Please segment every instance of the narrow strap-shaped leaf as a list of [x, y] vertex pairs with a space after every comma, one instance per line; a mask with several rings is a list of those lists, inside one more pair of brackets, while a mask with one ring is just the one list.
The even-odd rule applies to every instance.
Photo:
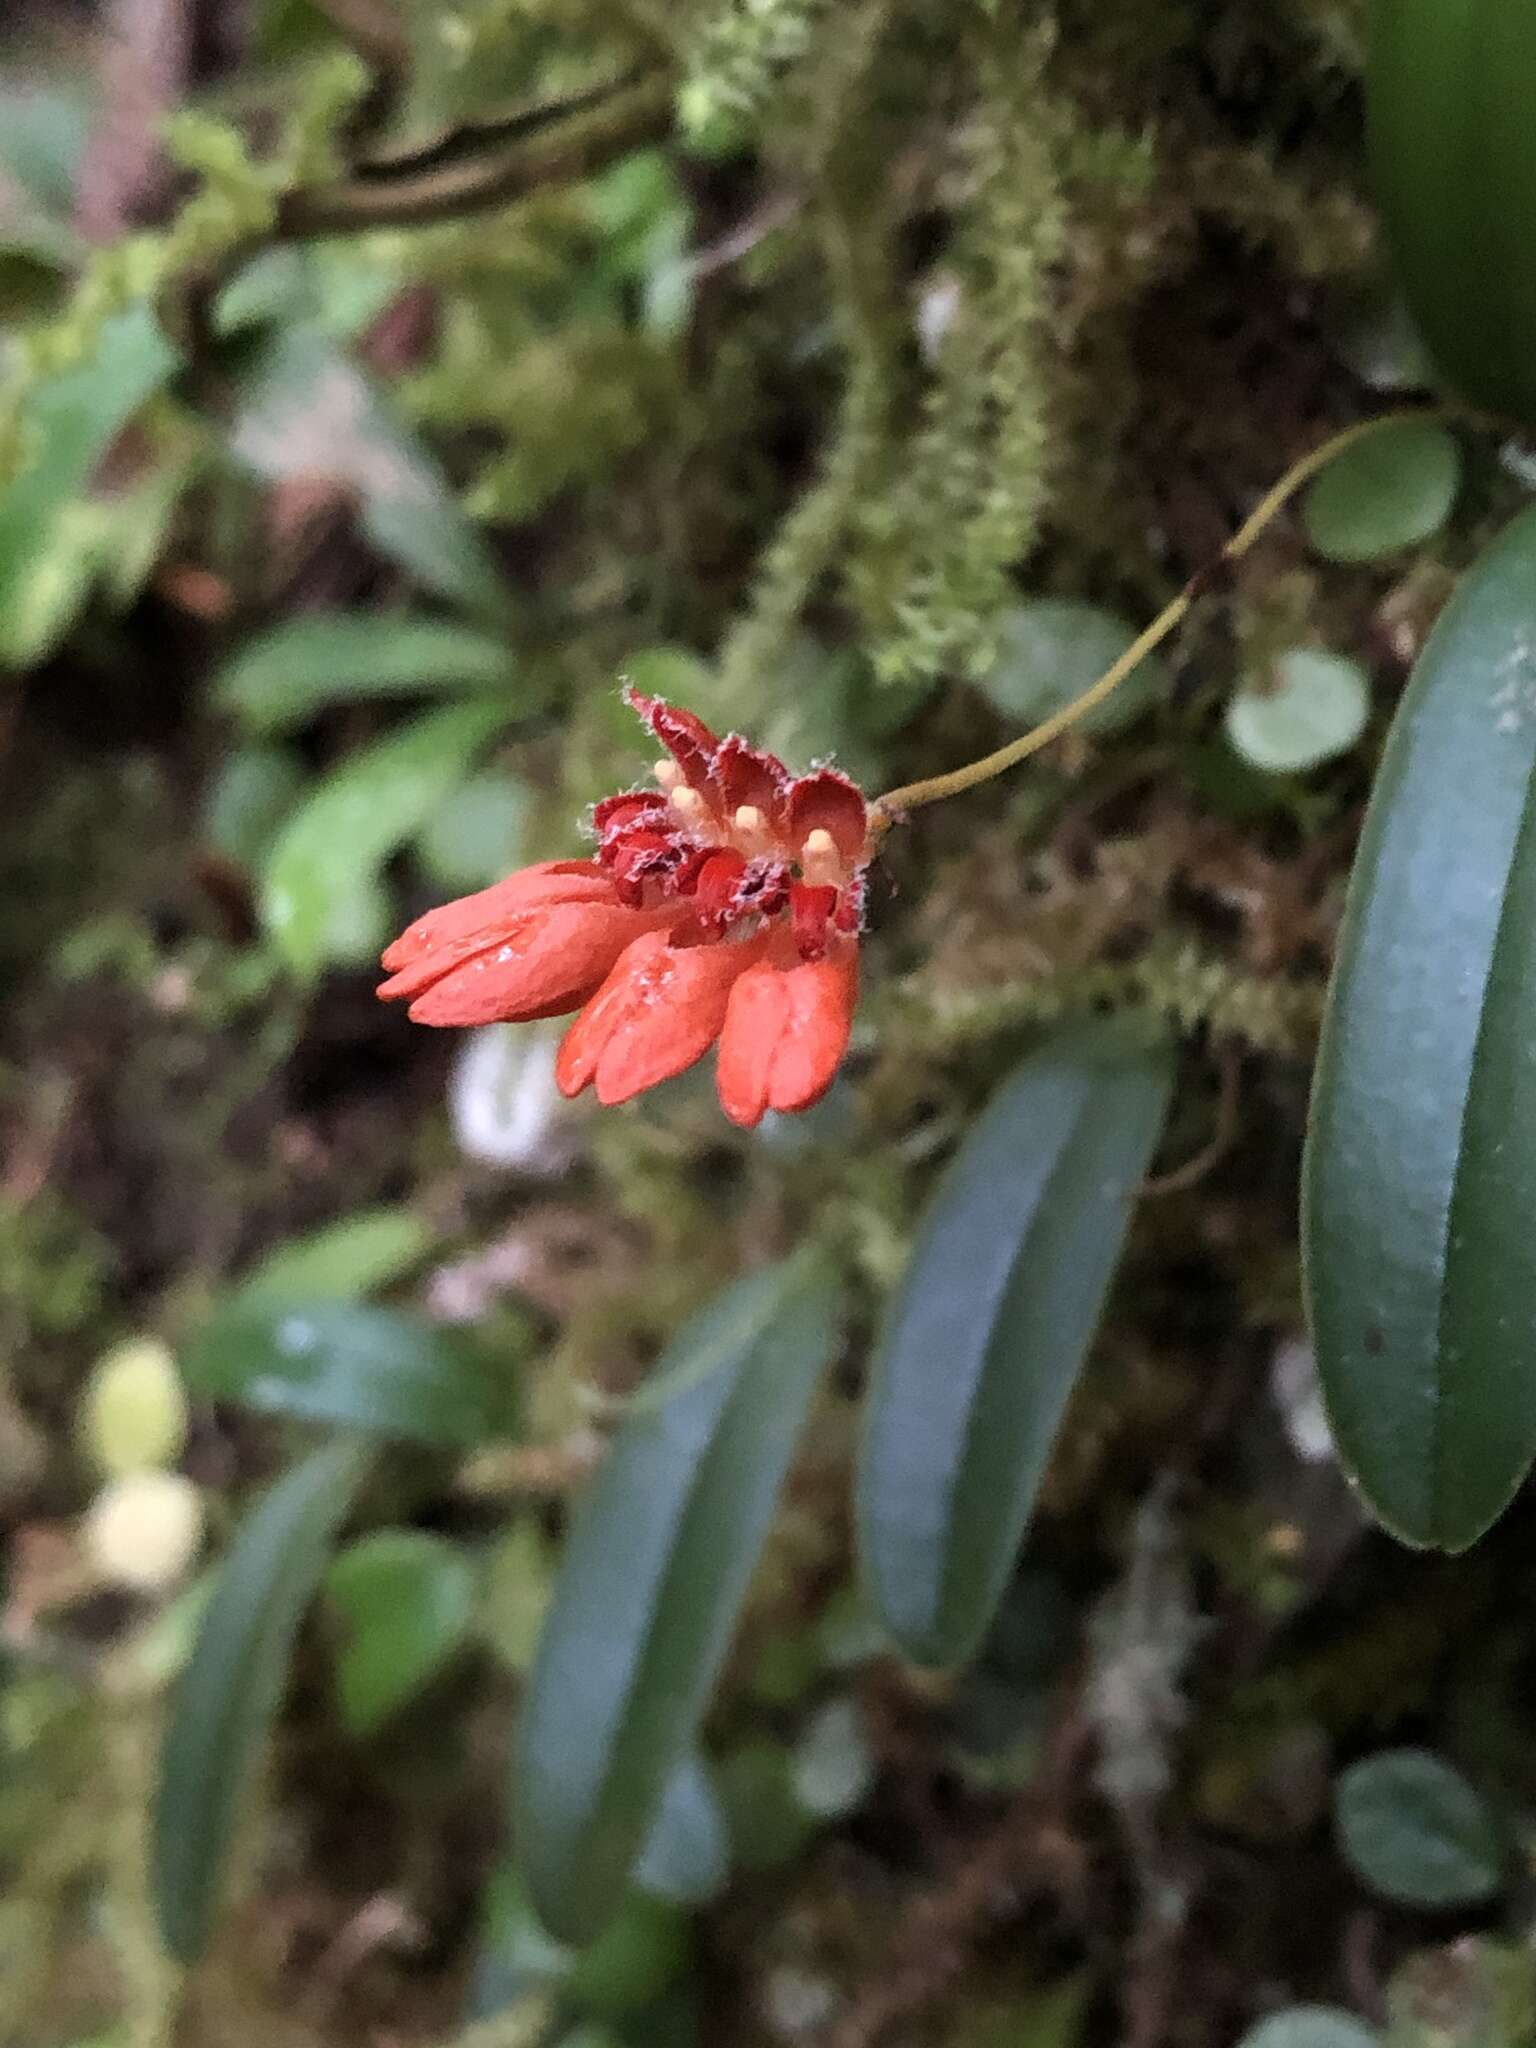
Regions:
[[1528, 225], [1536, 205], [1536, 126], [1530, 118], [1536, 87], [1536, 10], [1509, 0], [1372, 0], [1367, 102], [1372, 171], [1396, 264], [1410, 307], [1439, 366], [1465, 396], [1531, 424], [1536, 421], [1536, 274], [1530, 261]]
[[329, 959], [348, 949], [336, 943], [337, 906], [348, 904], [359, 889], [373, 884], [384, 859], [415, 833], [450, 796], [476, 755], [506, 719], [504, 706], [477, 702], [431, 712], [341, 762], [285, 822], [271, 848], [260, 890], [261, 917], [289, 967], [300, 976], [312, 978]]
[[[663, 1408], [638, 1413], [621, 1429], [576, 1522], [533, 1671], [520, 1735], [516, 1819], [520, 1855], [537, 1908], [552, 1932], [577, 1945], [592, 1939], [617, 1907], [674, 1769], [695, 1735], [723, 1658], [815, 1387], [833, 1352], [837, 1326], [836, 1288], [818, 1260], [804, 1255], [736, 1283], [686, 1327], [659, 1366], [683, 1389]], [[719, 1355], [715, 1371], [689, 1384], [684, 1363], [697, 1350]]]
[[493, 692], [504, 687], [513, 673], [508, 646], [491, 635], [452, 621], [383, 613], [336, 612], [293, 617], [247, 644], [221, 671], [213, 687], [216, 701], [238, 713], [248, 728], [264, 735], [288, 729], [334, 703], [414, 693]]
[[195, 1961], [206, 1945], [218, 1904], [221, 1874], [245, 1789], [280, 1700], [295, 1630], [324, 1568], [333, 1534], [347, 1511], [369, 1461], [367, 1445], [346, 1438], [317, 1449], [271, 1488], [240, 1530], [219, 1575], [189, 1662], [177, 1689], [162, 1754], [153, 1831], [153, 1888], [161, 1934], [172, 1953], [185, 1964]]
[[359, 1211], [281, 1244], [237, 1282], [232, 1295], [244, 1310], [322, 1299], [356, 1301], [395, 1280], [423, 1259], [435, 1240], [429, 1225], [405, 1207], [382, 1206]]
[[858, 1482], [858, 1519], [864, 1573], [878, 1613], [907, 1654], [924, 1665], [950, 1665], [965, 1659], [979, 1642], [1005, 1589], [1065, 1403], [1091, 1340], [1135, 1195], [1161, 1127], [1172, 1077], [1167, 1050], [1132, 1050], [1113, 1027], [1075, 1033], [1026, 1061], [994, 1096], [940, 1182], [884, 1328], [869, 1398]]
[[1456, 1550], [1475, 1541], [1508, 1502], [1536, 1452], [1536, 1295], [1530, 1259], [1536, 1231], [1536, 509], [1521, 515], [1469, 573], [1428, 640], [1388, 740], [1357, 857], [1317, 1069], [1303, 1197], [1309, 1305], [1321, 1377], [1339, 1450], [1376, 1514], [1405, 1541]]

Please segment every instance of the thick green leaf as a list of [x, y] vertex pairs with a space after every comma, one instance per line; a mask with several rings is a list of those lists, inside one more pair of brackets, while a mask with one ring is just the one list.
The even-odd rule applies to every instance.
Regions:
[[1066, 1036], [1025, 1062], [993, 1097], [939, 1185], [886, 1321], [870, 1390], [858, 1484], [858, 1515], [864, 1571], [875, 1606], [906, 1654], [925, 1665], [954, 1665], [974, 1651], [1002, 1597], [1066, 1401], [1091, 1342], [1134, 1199], [1161, 1127], [1173, 1071], [1166, 1049], [1135, 1050], [1115, 1026]]
[[266, 1309], [319, 1299], [358, 1300], [399, 1278], [422, 1260], [433, 1242], [433, 1234], [421, 1217], [404, 1208], [381, 1207], [354, 1213], [309, 1234], [280, 1245], [238, 1283], [232, 1297], [245, 1309]]
[[[835, 1344], [836, 1290], [818, 1261], [802, 1256], [736, 1283], [684, 1328], [660, 1365], [682, 1389], [660, 1409], [636, 1413], [620, 1431], [577, 1520], [532, 1674], [520, 1736], [517, 1799], [519, 1850], [539, 1914], [556, 1934], [575, 1943], [591, 1939], [615, 1911], [674, 1769], [693, 1739], [724, 1656], [806, 1410]], [[714, 1361], [706, 1376], [690, 1379], [682, 1364], [701, 1355]]]
[[761, 1739], [746, 1742], [722, 1759], [718, 1774], [720, 1793], [727, 1820], [731, 1860], [738, 1868], [753, 1874], [783, 1869], [800, 1857], [818, 1827], [815, 1816], [803, 1805], [795, 1789], [793, 1754], [782, 1742]]
[[273, 846], [263, 876], [260, 903], [263, 920], [290, 967], [300, 976], [312, 976], [329, 959], [354, 959], [350, 914], [360, 891], [372, 885], [383, 860], [419, 830], [465, 775], [471, 761], [507, 716], [497, 704], [476, 703], [433, 712], [344, 760], [286, 823]]
[[325, 1590], [344, 1618], [345, 1640], [336, 1664], [336, 1687], [343, 1719], [353, 1735], [368, 1737], [421, 1690], [462, 1645], [469, 1632], [475, 1597], [474, 1573], [462, 1550], [444, 1538], [419, 1530], [383, 1530], [359, 1539], [337, 1555], [326, 1576]]
[[1436, 1910], [1480, 1904], [1498, 1892], [1505, 1876], [1505, 1848], [1495, 1818], [1474, 1788], [1443, 1760], [1424, 1750], [1402, 1749], [1368, 1756], [1343, 1773], [1336, 1786], [1336, 1820], [1342, 1854], [1363, 1881], [1382, 1896], [1404, 1904]]
[[492, 1877], [486, 1896], [484, 1944], [472, 1991], [470, 2018], [487, 2019], [537, 1992], [559, 1991], [562, 2003], [575, 2012], [618, 2017], [647, 2008], [686, 1971], [692, 1953], [687, 1909], [671, 1900], [638, 1891], [627, 1894], [596, 1941], [580, 1951], [554, 1938], [541, 1923], [518, 1869], [508, 1865]]
[[1293, 648], [1280, 655], [1261, 684], [1240, 689], [1229, 701], [1226, 714], [1227, 734], [1233, 746], [1252, 767], [1268, 773], [1299, 772], [1316, 767], [1350, 749], [1361, 736], [1369, 713], [1369, 680], [1359, 663], [1317, 649]]
[[1506, 0], [1373, 0], [1367, 87], [1369, 143], [1375, 186], [1406, 297], [1438, 366], [1468, 398], [1536, 425], [1536, 271], [1527, 227], [1536, 209], [1536, 9]]
[[1304, 1243], [1309, 1303], [1320, 1374], [1338, 1447], [1374, 1512], [1405, 1541], [1457, 1550], [1476, 1540], [1509, 1501], [1536, 1452], [1536, 1296], [1529, 1262], [1536, 1221], [1536, 835], [1536, 509], [1519, 517], [1470, 572], [1428, 641], [1387, 743], [1356, 861], [1317, 1070], [1304, 1182]]
[[355, 1429], [450, 1448], [475, 1446], [506, 1428], [508, 1396], [455, 1333], [387, 1309], [344, 1301], [319, 1299], [299, 1304], [279, 1297], [247, 1304], [238, 1296], [211, 1318], [183, 1355], [183, 1369], [190, 1389], [205, 1396], [231, 1400], [262, 1412], [335, 1423]]
[[235, 451], [261, 475], [271, 478], [326, 476], [354, 492], [361, 504], [363, 529], [376, 546], [410, 572], [421, 584], [494, 624], [503, 624], [510, 610], [507, 592], [482, 535], [461, 508], [431, 454], [397, 418], [385, 397], [337, 344], [315, 326], [284, 325], [256, 348], [242, 387], [243, 404], [234, 434]]
[[215, 700], [237, 713], [250, 728], [266, 735], [298, 724], [332, 703], [405, 694], [464, 690], [491, 693], [511, 679], [512, 661], [503, 641], [452, 622], [372, 613], [311, 614], [286, 621], [247, 645], [219, 674], [214, 685]]
[[273, 1486], [240, 1530], [220, 1573], [189, 1663], [179, 1682], [163, 1748], [153, 1827], [153, 1888], [161, 1934], [172, 1953], [184, 1963], [194, 1962], [206, 1944], [218, 1904], [221, 1873], [244, 1793], [279, 1702], [295, 1631], [323, 1570], [330, 1543], [367, 1468], [367, 1449], [352, 1441], [337, 1441], [318, 1449]]
[[45, 656], [68, 628], [99, 564], [100, 523], [82, 502], [99, 461], [142, 404], [169, 381], [178, 360], [147, 308], [136, 308], [107, 322], [97, 352], [87, 363], [47, 381], [29, 404], [24, 426], [30, 438], [28, 457], [19, 474], [0, 490], [0, 662], [23, 667]]
[[1421, 542], [1440, 529], [1450, 515], [1460, 483], [1461, 455], [1456, 439], [1447, 429], [1431, 421], [1411, 420], [1371, 432], [1333, 460], [1313, 485], [1304, 504], [1304, 524], [1313, 547], [1335, 561], [1351, 563], [1374, 560]]

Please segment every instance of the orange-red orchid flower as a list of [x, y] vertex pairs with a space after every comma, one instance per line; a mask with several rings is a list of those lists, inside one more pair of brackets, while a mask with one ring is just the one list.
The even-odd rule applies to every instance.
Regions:
[[630, 692], [627, 701], [670, 755], [655, 767], [656, 788], [613, 795], [595, 807], [596, 860], [543, 863], [423, 916], [385, 952], [382, 998], [409, 1000], [411, 1019], [436, 1026], [526, 1021], [581, 1009], [558, 1054], [557, 1081], [569, 1096], [592, 1084], [603, 1103], [622, 1102], [691, 1066], [719, 1041], [718, 1088], [725, 1113], [742, 1126], [756, 1126], [765, 1112], [807, 1109], [827, 1090], [846, 1050], [856, 1001], [864, 876], [872, 851], [866, 802], [853, 781], [827, 766], [793, 778], [778, 759], [735, 736], [721, 740], [686, 710]]

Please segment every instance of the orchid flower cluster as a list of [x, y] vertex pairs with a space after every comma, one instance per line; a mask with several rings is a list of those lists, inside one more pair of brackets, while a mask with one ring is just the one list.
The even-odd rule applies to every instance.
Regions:
[[654, 768], [655, 787], [618, 793], [594, 807], [595, 860], [544, 862], [421, 917], [385, 952], [382, 998], [408, 1000], [411, 1019], [434, 1026], [526, 1021], [579, 1011], [557, 1054], [556, 1079], [568, 1096], [593, 1085], [602, 1103], [617, 1104], [683, 1071], [718, 1044], [717, 1087], [726, 1114], [743, 1128], [758, 1125], [765, 1112], [807, 1109], [826, 1093], [846, 1051], [856, 1002], [866, 874], [883, 828], [922, 806], [968, 792], [1022, 763], [1107, 699], [1186, 618], [1217, 575], [1239, 563], [1291, 499], [1346, 449], [1405, 417], [1387, 413], [1355, 424], [1293, 463], [1212, 561], [1199, 570], [1090, 687], [1025, 733], [977, 760], [887, 792], [870, 805], [854, 782], [828, 765], [794, 778], [777, 757], [734, 735], [721, 739], [688, 710], [628, 690], [627, 701], [668, 754]]
[[557, 1085], [570, 1097], [592, 1085], [603, 1104], [618, 1104], [686, 1070], [717, 1045], [717, 1090], [726, 1115], [743, 1128], [758, 1125], [766, 1111], [803, 1111], [827, 1092], [847, 1048], [856, 1001], [865, 876], [873, 851], [869, 806], [852, 780], [826, 765], [794, 778], [778, 758], [734, 735], [720, 739], [689, 711], [630, 691], [626, 700], [667, 753], [654, 769], [655, 786], [608, 796], [593, 811], [596, 859], [543, 862], [422, 916], [385, 952], [381, 998], [408, 1001], [414, 1022], [457, 1027], [548, 1018], [579, 1010], [556, 1057]]

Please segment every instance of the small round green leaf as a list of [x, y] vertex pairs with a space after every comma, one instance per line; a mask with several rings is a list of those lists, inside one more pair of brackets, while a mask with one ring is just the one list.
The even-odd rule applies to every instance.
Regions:
[[335, 1667], [337, 1694], [343, 1718], [353, 1735], [368, 1737], [421, 1690], [466, 1640], [473, 1615], [475, 1588], [471, 1564], [453, 1543], [423, 1531], [385, 1530], [360, 1539], [338, 1554], [326, 1576], [325, 1590], [343, 1618], [344, 1640]]
[[[677, 1389], [670, 1401], [635, 1413], [623, 1424], [577, 1519], [532, 1673], [520, 1733], [516, 1795], [520, 1859], [542, 1920], [563, 1939], [591, 1940], [617, 1908], [672, 1774], [695, 1738], [812, 1395], [832, 1354], [837, 1328], [837, 1293], [819, 1259], [801, 1256], [737, 1282], [688, 1324], [655, 1369]], [[688, 1369], [701, 1355], [711, 1362], [703, 1375]]]
[[720, 1793], [728, 1824], [732, 1862], [750, 1874], [785, 1868], [800, 1855], [816, 1831], [816, 1820], [795, 1794], [792, 1753], [781, 1743], [762, 1740], [746, 1742], [723, 1759], [719, 1771]]
[[1263, 687], [1244, 687], [1228, 701], [1225, 724], [1231, 744], [1249, 765], [1270, 773], [1300, 772], [1320, 765], [1349, 750], [1362, 735], [1369, 713], [1369, 681], [1362, 667], [1352, 660], [1308, 648], [1295, 648], [1279, 656]]
[[1350, 446], [1331, 462], [1311, 487], [1303, 508], [1304, 525], [1313, 548], [1336, 562], [1357, 563], [1376, 560], [1422, 542], [1443, 527], [1453, 508], [1460, 482], [1461, 456], [1458, 440], [1444, 427], [1431, 422], [1409, 421], [1375, 431]]
[[[1010, 611], [1002, 621], [994, 663], [975, 680], [999, 711], [1025, 725], [1047, 718], [1086, 692], [1133, 643], [1136, 631], [1114, 613], [1081, 600], [1039, 598]], [[1098, 705], [1080, 721], [1081, 730], [1104, 735], [1120, 729], [1169, 691], [1170, 681], [1166, 667], [1156, 655], [1148, 655], [1103, 704]]]
[[1338, 1450], [1376, 1515], [1407, 1541], [1457, 1550], [1476, 1540], [1507, 1503], [1536, 1453], [1536, 1297], [1531, 1286], [1531, 1245], [1536, 1239], [1536, 1067], [1530, 1055], [1536, 980], [1536, 511], [1525, 511], [1469, 572], [1428, 640], [1388, 738], [1352, 877], [1316, 1074], [1304, 1179], [1304, 1267], [1317, 1365]]
[[908, 1656], [930, 1666], [961, 1663], [977, 1646], [1002, 1598], [1066, 1401], [1091, 1343], [1134, 1200], [1160, 1130], [1173, 1075], [1167, 1049], [1139, 1050], [1112, 1026], [1077, 1030], [1026, 1061], [996, 1093], [942, 1178], [886, 1320], [866, 1408], [857, 1508], [863, 1570], [875, 1609]]
[[1356, 2017], [1341, 2009], [1312, 2005], [1298, 2005], [1272, 2014], [1242, 2036], [1237, 2048], [1374, 2048], [1379, 2038], [1375, 2031]]
[[1336, 1786], [1336, 1817], [1341, 1851], [1358, 1876], [1380, 1895], [1403, 1904], [1425, 1908], [1466, 1908], [1486, 1901], [1501, 1888], [1504, 1878], [1504, 1849], [1494, 1817], [1477, 1792], [1458, 1772], [1426, 1750], [1402, 1749], [1366, 1757], [1343, 1773]]
[[204, 1613], [191, 1658], [176, 1689], [162, 1754], [153, 1821], [153, 1890], [160, 1929], [170, 1953], [186, 1965], [198, 1960], [217, 1911], [222, 1871], [241, 1799], [280, 1700], [294, 1633], [322, 1572], [334, 1532], [346, 1514], [369, 1463], [367, 1448], [341, 1439], [317, 1449], [273, 1486], [239, 1530]]
[[238, 1297], [209, 1321], [183, 1354], [183, 1369], [190, 1389], [206, 1396], [230, 1400], [263, 1412], [325, 1422], [444, 1447], [472, 1447], [505, 1430], [510, 1392], [455, 1333], [387, 1309], [333, 1300], [244, 1302]]

